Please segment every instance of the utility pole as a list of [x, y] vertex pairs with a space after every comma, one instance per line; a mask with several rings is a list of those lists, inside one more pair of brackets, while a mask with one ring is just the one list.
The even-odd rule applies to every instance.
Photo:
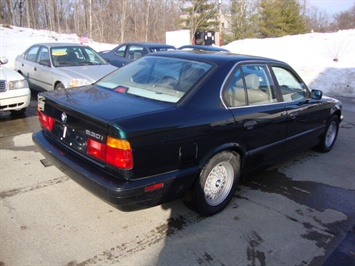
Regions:
[[88, 39], [89, 37], [92, 38], [91, 34], [92, 36], [92, 0], [89, 0], [89, 30]]
[[218, 6], [219, 10], [219, 46], [222, 46], [223, 42], [222, 27], [222, 18], [221, 5], [221, 1], [223, 0], [219, 0]]

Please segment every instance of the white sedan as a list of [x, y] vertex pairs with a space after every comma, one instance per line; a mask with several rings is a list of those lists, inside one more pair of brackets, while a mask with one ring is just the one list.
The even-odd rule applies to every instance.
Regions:
[[33, 45], [22, 54], [16, 57], [15, 62], [14, 69], [25, 77], [28, 82], [31, 89], [40, 90], [51, 90], [67, 88], [72, 88], [91, 84], [117, 69], [117, 68], [109, 64], [93, 49], [87, 46], [80, 45], [73, 43], [61, 43], [43, 43]]
[[24, 77], [15, 71], [4, 66], [8, 62], [8, 58], [2, 57], [0, 59], [0, 111], [10, 111], [14, 114], [20, 114], [24, 113], [30, 102], [31, 94], [28, 84]]

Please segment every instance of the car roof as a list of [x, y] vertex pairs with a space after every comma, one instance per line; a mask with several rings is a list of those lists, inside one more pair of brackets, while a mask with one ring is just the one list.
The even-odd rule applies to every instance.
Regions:
[[187, 51], [179, 50], [172, 51], [164, 51], [157, 53], [151, 53], [145, 56], [173, 57], [176, 58], [206, 62], [210, 62], [218, 64], [223, 64], [229, 62], [233, 62], [238, 63], [236, 62], [250, 61], [271, 62], [284, 64], [288, 65], [286, 63], [278, 60], [264, 57], [250, 55], [230, 53], [217, 53], [209, 51], [205, 51], [191, 50]]
[[89, 46], [78, 44], [80, 43], [74, 43], [58, 42], [48, 42], [44, 43], [38, 43], [31, 46], [40, 45], [41, 45], [49, 47], [54, 47], [71, 46], [83, 46], [87, 47]]
[[223, 51], [230, 52], [230, 51], [224, 48], [214, 46], [200, 45], [185, 45], [178, 48], [179, 49], [189, 48], [196, 49], [206, 50], [215, 51]]
[[166, 44], [150, 42], [126, 42], [121, 44], [122, 45], [128, 45], [126, 44], [133, 45], [139, 45], [144, 46], [149, 48], [160, 47], [168, 47], [176, 49], [174, 46]]

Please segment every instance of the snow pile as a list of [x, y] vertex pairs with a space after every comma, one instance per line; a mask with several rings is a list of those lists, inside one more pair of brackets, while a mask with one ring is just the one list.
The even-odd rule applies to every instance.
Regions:
[[[223, 47], [235, 53], [254, 55], [273, 58], [286, 62], [292, 66], [304, 80], [310, 89], [321, 89], [325, 94], [355, 97], [355, 29], [341, 31], [334, 33], [313, 33], [276, 38], [260, 39], [248, 39], [236, 41], [229, 44]], [[8, 67], [13, 67], [16, 56], [22, 53], [32, 44], [44, 42], [70, 42], [79, 43], [79, 37], [75, 34], [60, 34], [52, 31], [42, 30], [36, 30], [11, 26], [7, 27], [0, 25], [0, 56], [6, 56], [9, 60]], [[89, 40], [88, 45], [97, 51], [113, 49], [118, 44], [110, 44], [100, 43]]]
[[286, 37], [263, 39], [248, 39], [233, 42], [223, 47], [235, 53], [255, 55], [277, 59], [286, 62], [292, 66], [304, 80], [310, 89], [319, 89], [326, 93], [334, 95], [346, 95], [355, 97], [355, 29], [353, 30], [347, 30], [334, 33], [311, 33], [302, 35], [284, 36]]

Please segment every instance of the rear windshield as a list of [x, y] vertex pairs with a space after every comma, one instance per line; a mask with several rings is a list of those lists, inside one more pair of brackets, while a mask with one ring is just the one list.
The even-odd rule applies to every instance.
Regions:
[[183, 95], [187, 92], [200, 80], [205, 76], [207, 72], [211, 69], [212, 65], [205, 63], [174, 58], [156, 57], [152, 57], [146, 56], [123, 67], [105, 77], [96, 83], [99, 86], [115, 90], [118, 92], [131, 94], [150, 99], [167, 102], [175, 103], [179, 101]]

